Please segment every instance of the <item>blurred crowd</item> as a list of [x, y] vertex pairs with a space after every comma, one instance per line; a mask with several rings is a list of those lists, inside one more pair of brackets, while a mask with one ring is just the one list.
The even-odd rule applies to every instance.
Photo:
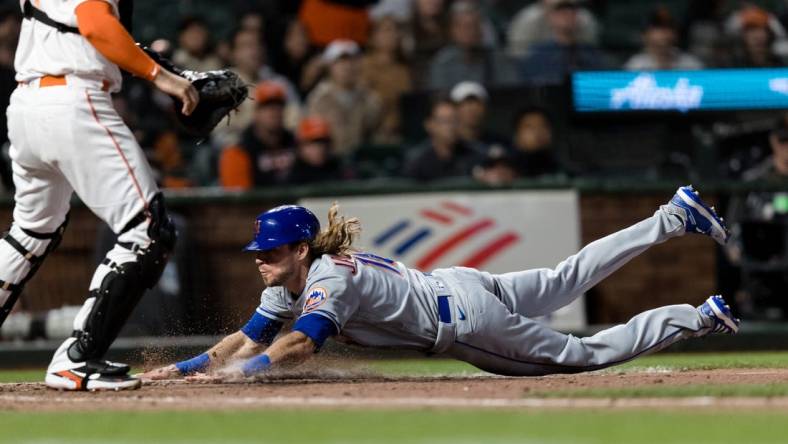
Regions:
[[[171, 102], [138, 79], [127, 78], [123, 92], [116, 97], [116, 106], [148, 154], [164, 188], [215, 186], [233, 189], [382, 177], [408, 177], [423, 181], [455, 177], [473, 178], [489, 185], [505, 185], [520, 178], [581, 175], [560, 155], [558, 129], [567, 126], [540, 100], [523, 100], [504, 118], [495, 112], [499, 93], [565, 86], [572, 71], [603, 69], [653, 70], [783, 66], [788, 52], [788, 6], [774, 1], [770, 10], [755, 3], [718, 0], [686, 1], [679, 17], [669, 5], [644, 1], [637, 16], [639, 49], [616, 44], [615, 30], [607, 29], [600, 18], [613, 16], [622, 6], [601, 0], [305, 0], [286, 2], [262, 1], [230, 1], [222, 8], [232, 8], [237, 19], [226, 37], [213, 31], [211, 17], [191, 15], [178, 16], [177, 36], [144, 42], [187, 69], [206, 70], [231, 67], [249, 84], [250, 99], [215, 130], [208, 140], [194, 140], [174, 126]], [[0, 99], [6, 102], [13, 87], [13, 58], [20, 18], [13, 6], [0, 13]], [[11, 188], [7, 166], [1, 173], [6, 188]]]
[[[685, 116], [658, 116], [649, 121], [618, 116], [581, 123], [574, 120], [568, 95], [571, 72], [582, 70], [687, 70], [740, 67], [763, 68], [787, 66], [788, 52], [788, 0], [664, 0], [625, 2], [594, 0], [230, 0], [218, 5], [210, 0], [164, 2], [137, 0], [134, 35], [184, 69], [205, 70], [231, 68], [249, 85], [249, 99], [202, 141], [178, 129], [171, 100], [139, 79], [126, 75], [123, 91], [114, 97], [116, 109], [134, 132], [164, 188], [217, 187], [236, 190], [381, 178], [407, 178], [423, 183], [456, 177], [492, 186], [507, 186], [520, 179], [623, 175], [640, 179], [673, 179], [724, 178], [742, 181], [788, 181], [788, 115], [777, 111], [745, 116], [739, 112], [692, 122]], [[788, 316], [788, 192], [758, 191], [732, 197], [725, 212], [734, 237], [720, 258], [720, 286], [741, 289], [735, 299], [740, 312], [751, 318], [779, 319]], [[5, 108], [16, 85], [13, 65], [21, 18], [17, 0], [0, 0], [0, 108]], [[7, 194], [13, 190], [4, 115], [0, 119], [0, 189]], [[145, 17], [149, 9], [167, 17]], [[177, 23], [167, 31], [161, 23]]]

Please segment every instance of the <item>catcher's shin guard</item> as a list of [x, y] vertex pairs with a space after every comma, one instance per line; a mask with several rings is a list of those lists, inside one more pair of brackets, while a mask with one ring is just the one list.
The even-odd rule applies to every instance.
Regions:
[[[76, 339], [68, 349], [68, 358], [73, 362], [81, 362], [101, 358], [117, 336], [133, 310], [146, 290], [152, 288], [158, 281], [166, 265], [169, 256], [174, 247], [177, 235], [174, 225], [166, 213], [162, 197], [159, 193], [152, 201], [143, 217], [134, 219], [150, 220], [147, 231], [150, 242], [145, 248], [119, 241], [116, 247], [134, 252], [136, 260], [117, 264], [108, 257], [101, 263], [110, 269], [104, 276], [98, 288], [93, 289], [74, 322], [75, 331], [73, 335]], [[135, 229], [127, 225], [128, 229]]]
[[[0, 290], [7, 292], [7, 296], [0, 310], [0, 327], [10, 313], [21, 294], [25, 285], [35, 274], [47, 255], [57, 248], [60, 243], [68, 221], [68, 215], [65, 220], [55, 232], [49, 233], [40, 233], [22, 228], [15, 224], [2, 238], [2, 242], [13, 249], [9, 254], [21, 256], [22, 260], [18, 258], [9, 258], [4, 265], [10, 268], [3, 271], [7, 280], [0, 280]], [[8, 279], [11, 274], [17, 275]]]

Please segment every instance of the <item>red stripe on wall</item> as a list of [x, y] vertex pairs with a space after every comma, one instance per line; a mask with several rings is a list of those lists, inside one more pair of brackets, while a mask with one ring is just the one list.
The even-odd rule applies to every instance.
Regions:
[[442, 203], [443, 207], [465, 216], [469, 216], [473, 214], [472, 210], [466, 207], [451, 201], [447, 201]]
[[479, 268], [496, 255], [519, 240], [519, 236], [514, 233], [507, 233], [478, 250], [465, 260], [461, 265], [466, 267]]
[[434, 248], [425, 254], [416, 264], [417, 268], [424, 270], [428, 269], [445, 255], [468, 239], [485, 230], [494, 226], [494, 221], [491, 219], [484, 219], [462, 229], [451, 236]]
[[446, 225], [450, 224], [453, 222], [452, 218], [441, 213], [436, 212], [428, 209], [425, 209], [420, 212], [421, 216]]

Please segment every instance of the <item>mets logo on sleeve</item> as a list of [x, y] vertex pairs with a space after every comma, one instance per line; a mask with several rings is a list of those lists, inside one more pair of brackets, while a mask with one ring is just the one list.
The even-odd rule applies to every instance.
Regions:
[[304, 305], [303, 311], [304, 313], [309, 312], [313, 310], [321, 305], [327, 300], [328, 296], [328, 292], [323, 288], [319, 287], [315, 287], [309, 291], [307, 298]]

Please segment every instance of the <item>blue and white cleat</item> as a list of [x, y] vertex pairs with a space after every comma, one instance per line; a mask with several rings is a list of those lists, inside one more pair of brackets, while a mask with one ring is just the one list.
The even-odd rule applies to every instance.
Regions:
[[700, 199], [699, 194], [691, 185], [679, 188], [669, 203], [684, 210], [687, 216], [685, 222], [686, 232], [692, 232], [704, 234], [710, 236], [719, 244], [724, 245], [727, 241], [729, 237], [729, 233], [723, 219], [718, 216], [714, 208], [707, 205]]
[[696, 308], [702, 315], [712, 319], [714, 323], [712, 332], [718, 332], [730, 334], [734, 334], [738, 332], [741, 320], [733, 316], [733, 313], [721, 295], [715, 295], [708, 298], [702, 305]]

